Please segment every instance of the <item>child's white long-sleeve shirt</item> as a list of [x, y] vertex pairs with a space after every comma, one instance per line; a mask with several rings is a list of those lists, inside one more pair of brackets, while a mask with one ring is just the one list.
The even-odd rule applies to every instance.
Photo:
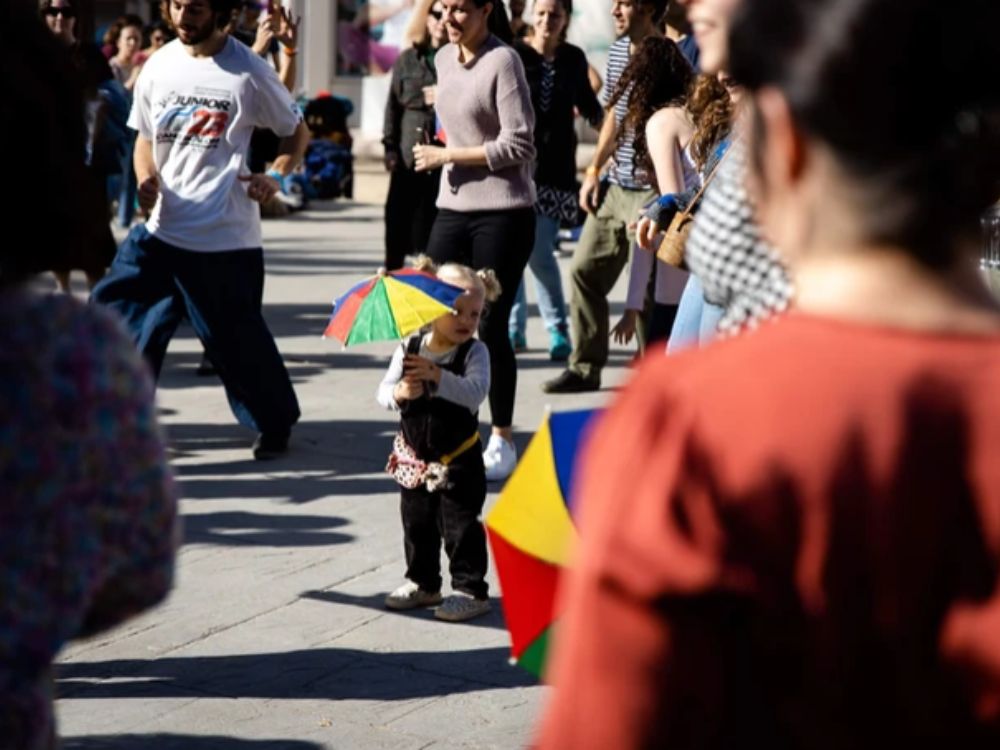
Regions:
[[[488, 348], [481, 341], [475, 340], [467, 355], [464, 375], [458, 376], [442, 367], [440, 382], [432, 393], [432, 397], [445, 399], [468, 409], [475, 414], [489, 393], [490, 383], [490, 361]], [[406, 351], [405, 342], [395, 350], [387, 371], [378, 388], [376, 397], [379, 404], [387, 409], [398, 411], [399, 407], [393, 395], [395, 385], [403, 378], [403, 362]], [[459, 347], [438, 353], [429, 352], [426, 347], [429, 333], [422, 338], [419, 354], [441, 366], [451, 364]]]

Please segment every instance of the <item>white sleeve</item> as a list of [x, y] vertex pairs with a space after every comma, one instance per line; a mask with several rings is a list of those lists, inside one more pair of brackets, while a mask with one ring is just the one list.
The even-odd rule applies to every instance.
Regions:
[[376, 399], [381, 406], [392, 411], [399, 411], [399, 406], [396, 402], [393, 393], [396, 384], [403, 378], [403, 361], [406, 347], [402, 345], [396, 348], [389, 366], [377, 390]]
[[155, 140], [155, 129], [151, 114], [151, 89], [152, 76], [147, 74], [145, 65], [138, 77], [133, 90], [133, 100], [127, 124], [130, 128], [135, 130], [144, 138], [151, 141]]
[[258, 58], [259, 64], [255, 65], [252, 79], [256, 90], [255, 99], [255, 124], [259, 127], [270, 129], [280, 137], [287, 137], [293, 134], [298, 124], [302, 119], [302, 114], [298, 106], [279, 78], [275, 70], [262, 59]]

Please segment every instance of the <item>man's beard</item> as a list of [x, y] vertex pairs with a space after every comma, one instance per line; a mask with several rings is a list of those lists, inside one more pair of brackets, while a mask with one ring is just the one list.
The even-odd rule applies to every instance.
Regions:
[[187, 37], [181, 39], [182, 43], [189, 46], [194, 46], [202, 43], [210, 39], [214, 32], [216, 27], [215, 19], [214, 18], [202, 25], [192, 30], [182, 30]]

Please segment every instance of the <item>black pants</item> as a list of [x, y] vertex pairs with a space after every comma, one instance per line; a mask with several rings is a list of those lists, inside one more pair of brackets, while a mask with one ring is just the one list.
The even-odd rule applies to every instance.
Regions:
[[486, 497], [485, 471], [478, 445], [466, 452], [468, 462], [453, 471], [454, 485], [447, 489], [431, 493], [422, 488], [412, 490], [401, 488], [401, 513], [404, 531], [406, 578], [416, 583], [425, 591], [436, 592], [441, 589], [440, 552], [442, 538], [448, 558], [453, 589], [481, 599], [487, 598], [488, 585], [485, 579], [488, 565], [485, 531], [479, 519]]
[[169, 342], [186, 314], [222, 380], [233, 413], [241, 424], [262, 432], [287, 433], [300, 416], [298, 401], [279, 351], [263, 317], [261, 308], [264, 280], [263, 256], [260, 248], [218, 252], [195, 252], [174, 247], [149, 234], [144, 224], [134, 227], [119, 249], [107, 275], [93, 290], [91, 300], [114, 309], [122, 318], [157, 379]]
[[419, 173], [400, 164], [390, 175], [389, 189], [385, 207], [385, 266], [387, 270], [395, 270], [404, 266], [405, 256], [426, 252], [430, 235], [437, 213], [436, 203], [440, 180], [441, 170]]
[[492, 268], [503, 289], [499, 299], [490, 304], [480, 324], [479, 335], [490, 351], [491, 367], [491, 384], [489, 398], [493, 427], [511, 427], [516, 389], [516, 361], [508, 335], [508, 320], [518, 287], [533, 247], [535, 216], [533, 208], [500, 211], [458, 212], [441, 208], [432, 229], [427, 252], [437, 263], [456, 262], [477, 269]]

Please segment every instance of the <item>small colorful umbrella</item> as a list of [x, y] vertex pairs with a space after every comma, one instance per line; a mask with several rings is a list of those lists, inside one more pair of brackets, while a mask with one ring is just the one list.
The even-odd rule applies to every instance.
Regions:
[[376, 341], [399, 340], [439, 317], [452, 311], [456, 299], [464, 293], [463, 289], [443, 281], [428, 273], [412, 269], [403, 269], [372, 277], [358, 283], [334, 302], [334, 311], [324, 333], [324, 337], [336, 337], [346, 346]]
[[512, 662], [541, 677], [548, 646], [556, 618], [556, 591], [561, 568], [566, 565], [577, 536], [572, 519], [573, 477], [578, 448], [597, 411], [586, 410], [547, 414], [486, 520], [488, 535], [502, 589], [504, 614], [511, 639]]

